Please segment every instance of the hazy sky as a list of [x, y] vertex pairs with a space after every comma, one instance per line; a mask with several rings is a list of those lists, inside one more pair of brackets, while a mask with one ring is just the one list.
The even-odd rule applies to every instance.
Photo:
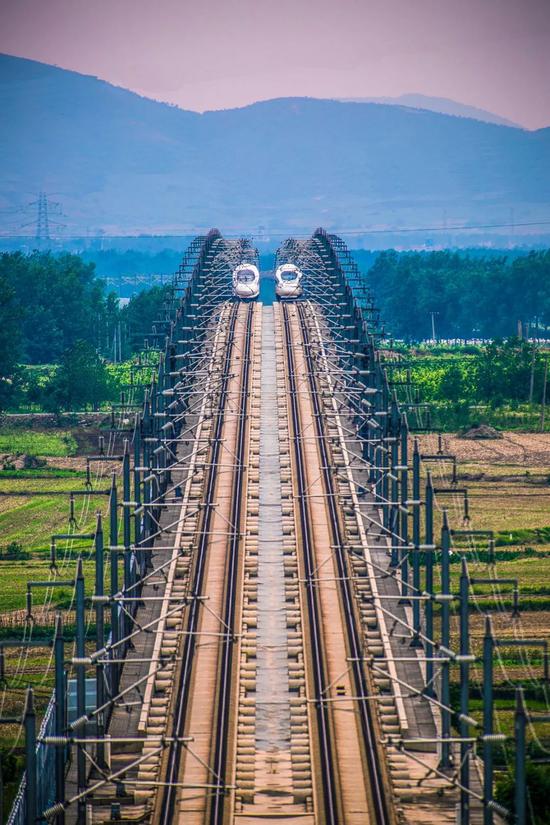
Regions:
[[531, 128], [550, 125], [550, 0], [277, 0], [0, 0], [0, 51], [31, 58], [100, 77], [152, 97], [197, 110], [230, 107], [277, 96], [305, 95], [323, 97], [391, 96], [409, 92], [448, 97], [488, 109]]

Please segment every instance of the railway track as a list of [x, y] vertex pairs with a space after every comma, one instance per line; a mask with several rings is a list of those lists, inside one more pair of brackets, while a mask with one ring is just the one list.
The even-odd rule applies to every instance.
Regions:
[[[179, 630], [181, 637], [166, 726], [170, 744], [158, 769], [160, 782], [153, 821], [165, 825], [176, 821], [214, 825], [232, 822], [248, 823], [272, 814], [291, 823], [296, 815], [316, 823], [369, 823], [390, 824], [376, 738], [376, 724], [365, 696], [370, 692], [364, 668], [360, 626], [344, 549], [345, 541], [324, 425], [305, 305], [293, 304], [273, 308], [282, 372], [277, 396], [288, 414], [288, 472], [283, 437], [279, 485], [291, 502], [282, 509], [287, 539], [285, 578], [290, 578], [284, 607], [293, 638], [288, 640], [290, 744], [283, 754], [267, 756], [270, 767], [265, 773], [265, 758], [251, 757], [251, 734], [255, 733], [257, 655], [256, 636], [258, 527], [257, 504], [260, 477], [258, 459], [260, 391], [257, 385], [262, 367], [253, 369], [261, 335], [261, 308], [253, 304], [226, 304], [216, 389], [206, 422], [209, 447], [201, 491], [200, 515], [194, 527], [186, 591], [188, 602]], [[287, 776], [287, 787], [280, 783], [275, 790], [270, 775], [279, 771]]]
[[366, 698], [371, 692], [363, 666], [364, 650], [360, 635], [359, 624], [351, 582], [351, 573], [345, 554], [345, 543], [337, 501], [337, 494], [331, 473], [331, 463], [327, 445], [327, 439], [317, 386], [305, 305], [299, 304], [298, 311], [307, 367], [307, 371], [313, 407], [320, 459], [320, 466], [325, 486], [327, 507], [330, 512], [331, 535], [337, 567], [338, 581], [344, 616], [352, 670], [355, 695], [358, 699], [357, 705], [360, 718], [368, 772], [370, 783], [370, 797], [374, 814], [374, 821], [379, 825], [387, 825], [390, 821], [384, 785], [386, 781], [380, 766], [380, 751], [376, 739], [376, 724], [370, 703]]
[[308, 648], [310, 656], [310, 699], [315, 709], [317, 798], [318, 822], [371, 822], [382, 825], [392, 822], [387, 800], [388, 781], [381, 768], [379, 747], [377, 741], [377, 723], [367, 698], [371, 692], [364, 668], [364, 649], [359, 628], [360, 624], [344, 548], [345, 543], [337, 495], [331, 473], [332, 468], [320, 401], [305, 304], [281, 306], [285, 337], [289, 398], [292, 426], [294, 469], [296, 481], [296, 507], [299, 513], [300, 541], [304, 574], [306, 623], [308, 630]]
[[[183, 817], [185, 822], [223, 822], [226, 799], [227, 750], [231, 735], [229, 728], [235, 703], [234, 686], [235, 606], [239, 598], [239, 551], [241, 540], [242, 503], [245, 488], [248, 387], [250, 370], [250, 346], [254, 305], [233, 304], [230, 310], [223, 368], [208, 462], [207, 482], [205, 486], [190, 588], [191, 599], [186, 618], [181, 663], [177, 674], [170, 734], [173, 738], [162, 773], [164, 786], [155, 820], [160, 823], [170, 823]], [[182, 741], [184, 734], [192, 738], [192, 743], [184, 748]]]
[[225, 605], [223, 622], [227, 632], [222, 638], [222, 644], [217, 718], [215, 732], [215, 753], [213, 763], [213, 770], [218, 783], [215, 789], [210, 816], [210, 825], [221, 825], [224, 819], [224, 810], [226, 795], [225, 778], [228, 767], [226, 763], [228, 750], [229, 729], [232, 707], [232, 685], [234, 678], [233, 656], [236, 628], [236, 602], [238, 598], [239, 578], [239, 571], [242, 561], [239, 556], [242, 539], [243, 505], [246, 491], [245, 486], [248, 423], [247, 414], [249, 399], [250, 353], [255, 304], [249, 304], [247, 308], [246, 327], [244, 334], [244, 347], [242, 351], [240, 397], [238, 404], [238, 420], [236, 446], [234, 457], [236, 463], [233, 482], [230, 523], [230, 537], [227, 562], [225, 590]]
[[319, 758], [321, 773], [321, 793], [325, 821], [334, 825], [338, 822], [338, 793], [334, 746], [334, 736], [325, 692], [328, 684], [323, 637], [321, 611], [314, 579], [316, 566], [308, 494], [308, 483], [306, 464], [302, 443], [303, 434], [293, 337], [289, 306], [283, 305], [283, 316], [292, 431], [294, 466], [297, 488], [296, 498], [300, 531], [300, 541], [306, 586], [307, 620], [311, 644], [310, 652], [313, 694], [315, 703]]
[[[184, 433], [177, 446], [183, 462], [172, 480], [184, 490], [166, 581], [163, 606], [141, 713], [140, 734], [167, 738], [161, 756], [156, 743], [144, 743], [134, 794], [146, 819], [158, 825], [179, 822], [189, 825], [246, 825], [269, 818], [306, 825], [390, 825], [395, 821], [388, 807], [389, 785], [381, 763], [376, 711], [367, 698], [374, 690], [365, 667], [365, 625], [346, 552], [346, 526], [342, 511], [342, 491], [332, 477], [333, 448], [324, 418], [322, 376], [314, 355], [316, 344], [310, 328], [313, 316], [307, 303], [275, 305], [266, 315], [260, 304], [221, 303], [209, 328], [203, 331], [206, 379], [198, 373], [191, 385], [200, 402], [185, 415]], [[274, 704], [270, 686], [274, 640], [283, 674]], [[283, 617], [278, 635], [265, 634], [270, 609]], [[280, 544], [280, 562], [276, 570], [270, 550]], [[278, 594], [272, 607], [258, 603], [260, 590], [266, 600]], [[263, 348], [264, 324], [272, 324]], [[169, 495], [168, 506], [179, 506]], [[278, 533], [269, 526], [279, 522]]]

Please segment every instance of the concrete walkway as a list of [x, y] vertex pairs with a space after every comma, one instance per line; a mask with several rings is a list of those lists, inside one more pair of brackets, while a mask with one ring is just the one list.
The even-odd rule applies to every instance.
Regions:
[[258, 573], [258, 611], [256, 701], [256, 750], [271, 753], [290, 748], [290, 729], [288, 663], [283, 555], [282, 548], [282, 520], [276, 374], [276, 361], [273, 307], [264, 305], [262, 312], [262, 364], [261, 387], [259, 532]]

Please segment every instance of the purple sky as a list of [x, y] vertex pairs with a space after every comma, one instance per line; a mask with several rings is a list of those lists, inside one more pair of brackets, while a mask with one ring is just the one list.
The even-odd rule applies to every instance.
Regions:
[[447, 97], [493, 111], [533, 129], [550, 124], [550, 0], [192, 0], [0, 0], [0, 51], [31, 58], [100, 77], [143, 94], [195, 110], [231, 107], [270, 97], [301, 95], [328, 97], [392, 96], [408, 92]]

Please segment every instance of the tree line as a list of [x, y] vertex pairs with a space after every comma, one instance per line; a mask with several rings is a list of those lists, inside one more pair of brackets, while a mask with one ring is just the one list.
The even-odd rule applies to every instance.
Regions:
[[78, 374], [86, 377], [80, 383], [89, 385], [89, 402], [93, 405], [109, 395], [109, 377], [105, 368], [106, 360], [128, 358], [143, 347], [143, 340], [162, 311], [170, 288], [157, 286], [141, 292], [122, 308], [115, 292], [108, 291], [103, 280], [97, 277], [94, 264], [85, 262], [76, 254], [55, 255], [45, 252], [35, 252], [29, 255], [18, 252], [0, 254], [0, 410], [12, 405], [25, 386], [24, 364], [55, 364], [60, 366], [51, 379], [52, 383], [30, 389], [32, 394], [39, 395], [38, 389], [44, 390], [43, 395], [62, 408], [73, 404], [71, 386]]
[[381, 318], [393, 336], [409, 340], [420, 340], [432, 337], [432, 316], [437, 338], [506, 338], [516, 335], [519, 321], [525, 326], [529, 323], [532, 336], [545, 337], [550, 321], [550, 250], [534, 251], [520, 255], [485, 255], [447, 251], [423, 252], [398, 252], [391, 250], [380, 253], [364, 277], [373, 293], [380, 309]]
[[[108, 290], [94, 263], [74, 254], [33, 253], [29, 255], [20, 252], [0, 254], [0, 410], [13, 405], [24, 384], [21, 364], [55, 364], [61, 366], [49, 380], [31, 389], [30, 400], [68, 406], [79, 401], [70, 395], [76, 375], [85, 375], [92, 405], [108, 392], [109, 379], [103, 368], [106, 360], [124, 360], [140, 349], [155, 320], [160, 317], [171, 288], [158, 286], [138, 292], [122, 309], [117, 294]], [[532, 335], [544, 335], [550, 320], [550, 252], [511, 253], [451, 252], [398, 252], [391, 250], [376, 255], [367, 251], [355, 253], [360, 265], [370, 267], [365, 277], [380, 307], [381, 316], [391, 334], [409, 340], [428, 338], [432, 333], [432, 314], [438, 338], [508, 338], [516, 333], [518, 320], [531, 324]], [[470, 365], [466, 369], [456, 366], [442, 383], [446, 397], [488, 397], [485, 391], [473, 388]], [[530, 353], [521, 351], [521, 380], [517, 371], [504, 392], [502, 386], [491, 388], [489, 393], [512, 398], [518, 387], [524, 388]], [[541, 366], [537, 357], [535, 383], [540, 384]], [[487, 373], [487, 383], [494, 373], [494, 362]]]

